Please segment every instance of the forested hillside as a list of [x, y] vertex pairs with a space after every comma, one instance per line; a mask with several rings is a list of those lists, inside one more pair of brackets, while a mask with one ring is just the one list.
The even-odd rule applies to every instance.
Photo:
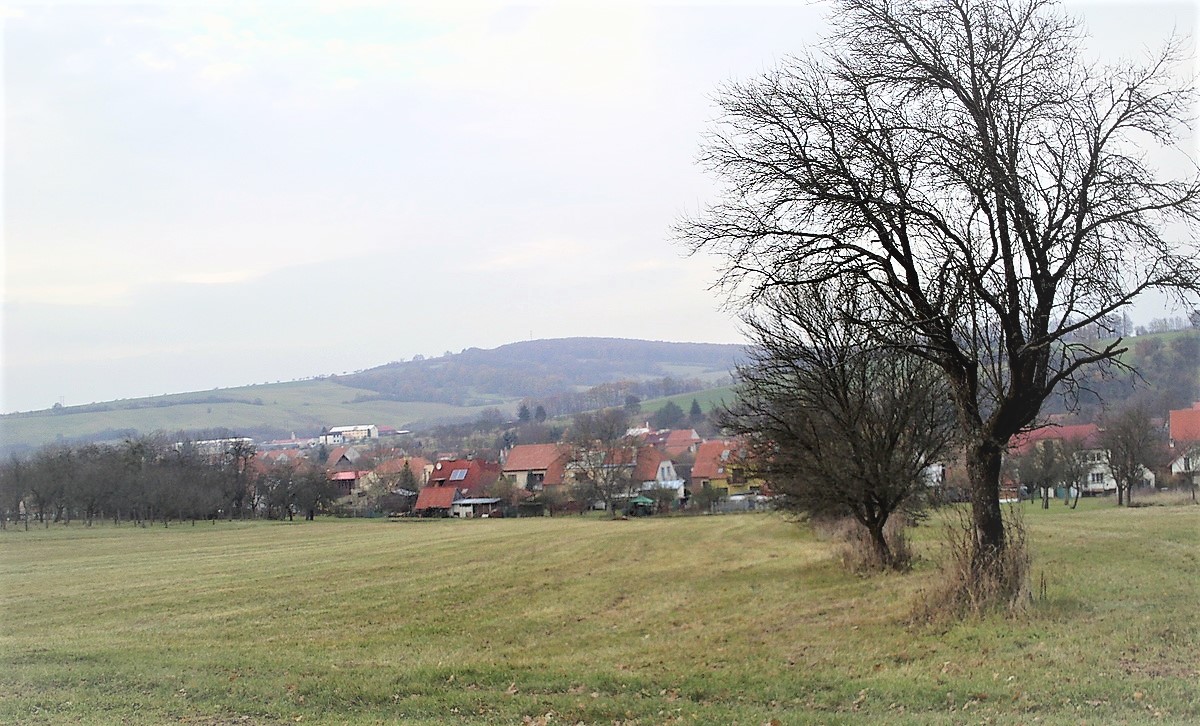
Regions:
[[1164, 333], [1143, 335], [1125, 340], [1128, 351], [1121, 359], [1128, 368], [1120, 366], [1092, 369], [1076, 388], [1064, 388], [1061, 395], [1049, 399], [1043, 413], [1060, 413], [1073, 408], [1084, 421], [1096, 421], [1104, 408], [1131, 402], [1142, 404], [1156, 416], [1165, 416], [1170, 409], [1185, 408], [1200, 399], [1200, 330], [1178, 330]]

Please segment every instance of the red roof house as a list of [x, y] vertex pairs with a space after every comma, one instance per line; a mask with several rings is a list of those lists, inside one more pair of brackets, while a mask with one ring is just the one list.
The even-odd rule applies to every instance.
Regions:
[[370, 472], [365, 471], [338, 471], [330, 474], [328, 479], [336, 485], [338, 491], [338, 495], [342, 497], [349, 496], [358, 488], [358, 483], [361, 478]]
[[1102, 448], [1100, 441], [1100, 428], [1095, 424], [1077, 424], [1073, 425], [1064, 425], [1044, 426], [1024, 432], [1018, 434], [1011, 439], [1009, 447], [1010, 454], [1022, 455], [1039, 442], [1049, 440], [1061, 441], [1066, 440], [1079, 442], [1084, 449], [1095, 449]]
[[331, 450], [326, 460], [326, 466], [330, 468], [339, 468], [352, 467], [361, 455], [358, 450], [351, 446], [339, 446]]
[[476, 459], [448, 459], [435, 462], [427, 483], [427, 487], [453, 487], [465, 495], [472, 497], [478, 496], [499, 479], [501, 472], [500, 463], [488, 462]]
[[390, 476], [399, 475], [407, 465], [416, 480], [417, 484], [422, 486], [426, 484], [427, 471], [432, 470], [430, 462], [422, 457], [397, 457], [383, 461], [373, 469], [373, 473], [379, 476]]
[[502, 467], [503, 475], [512, 479], [523, 489], [536, 490], [545, 485], [560, 485], [564, 483], [565, 468], [571, 456], [570, 448], [561, 444], [525, 444], [512, 447]]
[[430, 486], [421, 490], [413, 508], [414, 512], [427, 516], [437, 514], [448, 515], [454, 502], [462, 498], [462, 496], [457, 488], [449, 486]]
[[671, 458], [679, 457], [686, 452], [695, 452], [703, 440], [693, 428], [684, 430], [665, 430], [647, 433], [643, 439], [644, 444], [661, 449]]
[[1184, 442], [1189, 443], [1200, 442], [1200, 402], [1187, 409], [1173, 410], [1169, 411], [1169, 435], [1172, 442]]

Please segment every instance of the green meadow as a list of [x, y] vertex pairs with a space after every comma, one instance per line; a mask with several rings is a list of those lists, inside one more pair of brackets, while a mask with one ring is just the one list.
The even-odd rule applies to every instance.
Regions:
[[1181, 505], [1118, 509], [1109, 501], [1084, 501], [1078, 510], [1022, 508], [1034, 554], [1034, 599], [1024, 615], [935, 624], [909, 622], [909, 614], [935, 576], [940, 526], [936, 517], [914, 530], [921, 561], [910, 574], [860, 577], [839, 568], [837, 546], [776, 514], [755, 514], [614, 521], [589, 517], [456, 521], [205, 522], [152, 528], [59, 526], [0, 532], [0, 723], [28, 724], [539, 723], [736, 723], [1081, 724], [1200, 722], [1200, 560], [1200, 507]]
[[[486, 406], [464, 407], [434, 402], [354, 401], [355, 397], [371, 392], [342, 385], [329, 378], [168, 395], [71, 408], [5, 415], [0, 418], [0, 431], [6, 444], [36, 447], [61, 437], [70, 438], [108, 430], [135, 429], [141, 433], [224, 427], [238, 431], [256, 427], [268, 427], [280, 430], [315, 430], [323, 426], [370, 422], [400, 428], [417, 421], [454, 420], [475, 416]], [[497, 398], [488, 404], [512, 406], [512, 402]]]

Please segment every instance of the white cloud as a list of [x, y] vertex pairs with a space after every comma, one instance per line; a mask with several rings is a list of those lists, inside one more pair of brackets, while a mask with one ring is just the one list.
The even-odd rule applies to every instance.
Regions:
[[173, 59], [163, 57], [151, 51], [146, 51], [138, 53], [135, 57], [143, 66], [153, 71], [162, 72], [176, 69], [176, 63]]
[[208, 64], [199, 70], [198, 77], [206, 81], [220, 82], [243, 74], [246, 70], [246, 66], [236, 63], [227, 61]]

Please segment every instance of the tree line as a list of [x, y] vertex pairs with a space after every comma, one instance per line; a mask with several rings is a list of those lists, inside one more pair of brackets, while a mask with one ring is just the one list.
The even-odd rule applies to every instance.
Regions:
[[68, 524], [75, 520], [89, 526], [100, 520], [141, 525], [176, 522], [256, 517], [289, 518], [301, 513], [310, 520], [337, 496], [323, 470], [306, 462], [278, 464], [270, 467], [255, 466], [255, 446], [243, 440], [232, 442], [215, 451], [191, 441], [173, 443], [163, 436], [125, 439], [121, 444], [50, 445], [25, 458], [11, 456], [0, 465], [0, 526]]

